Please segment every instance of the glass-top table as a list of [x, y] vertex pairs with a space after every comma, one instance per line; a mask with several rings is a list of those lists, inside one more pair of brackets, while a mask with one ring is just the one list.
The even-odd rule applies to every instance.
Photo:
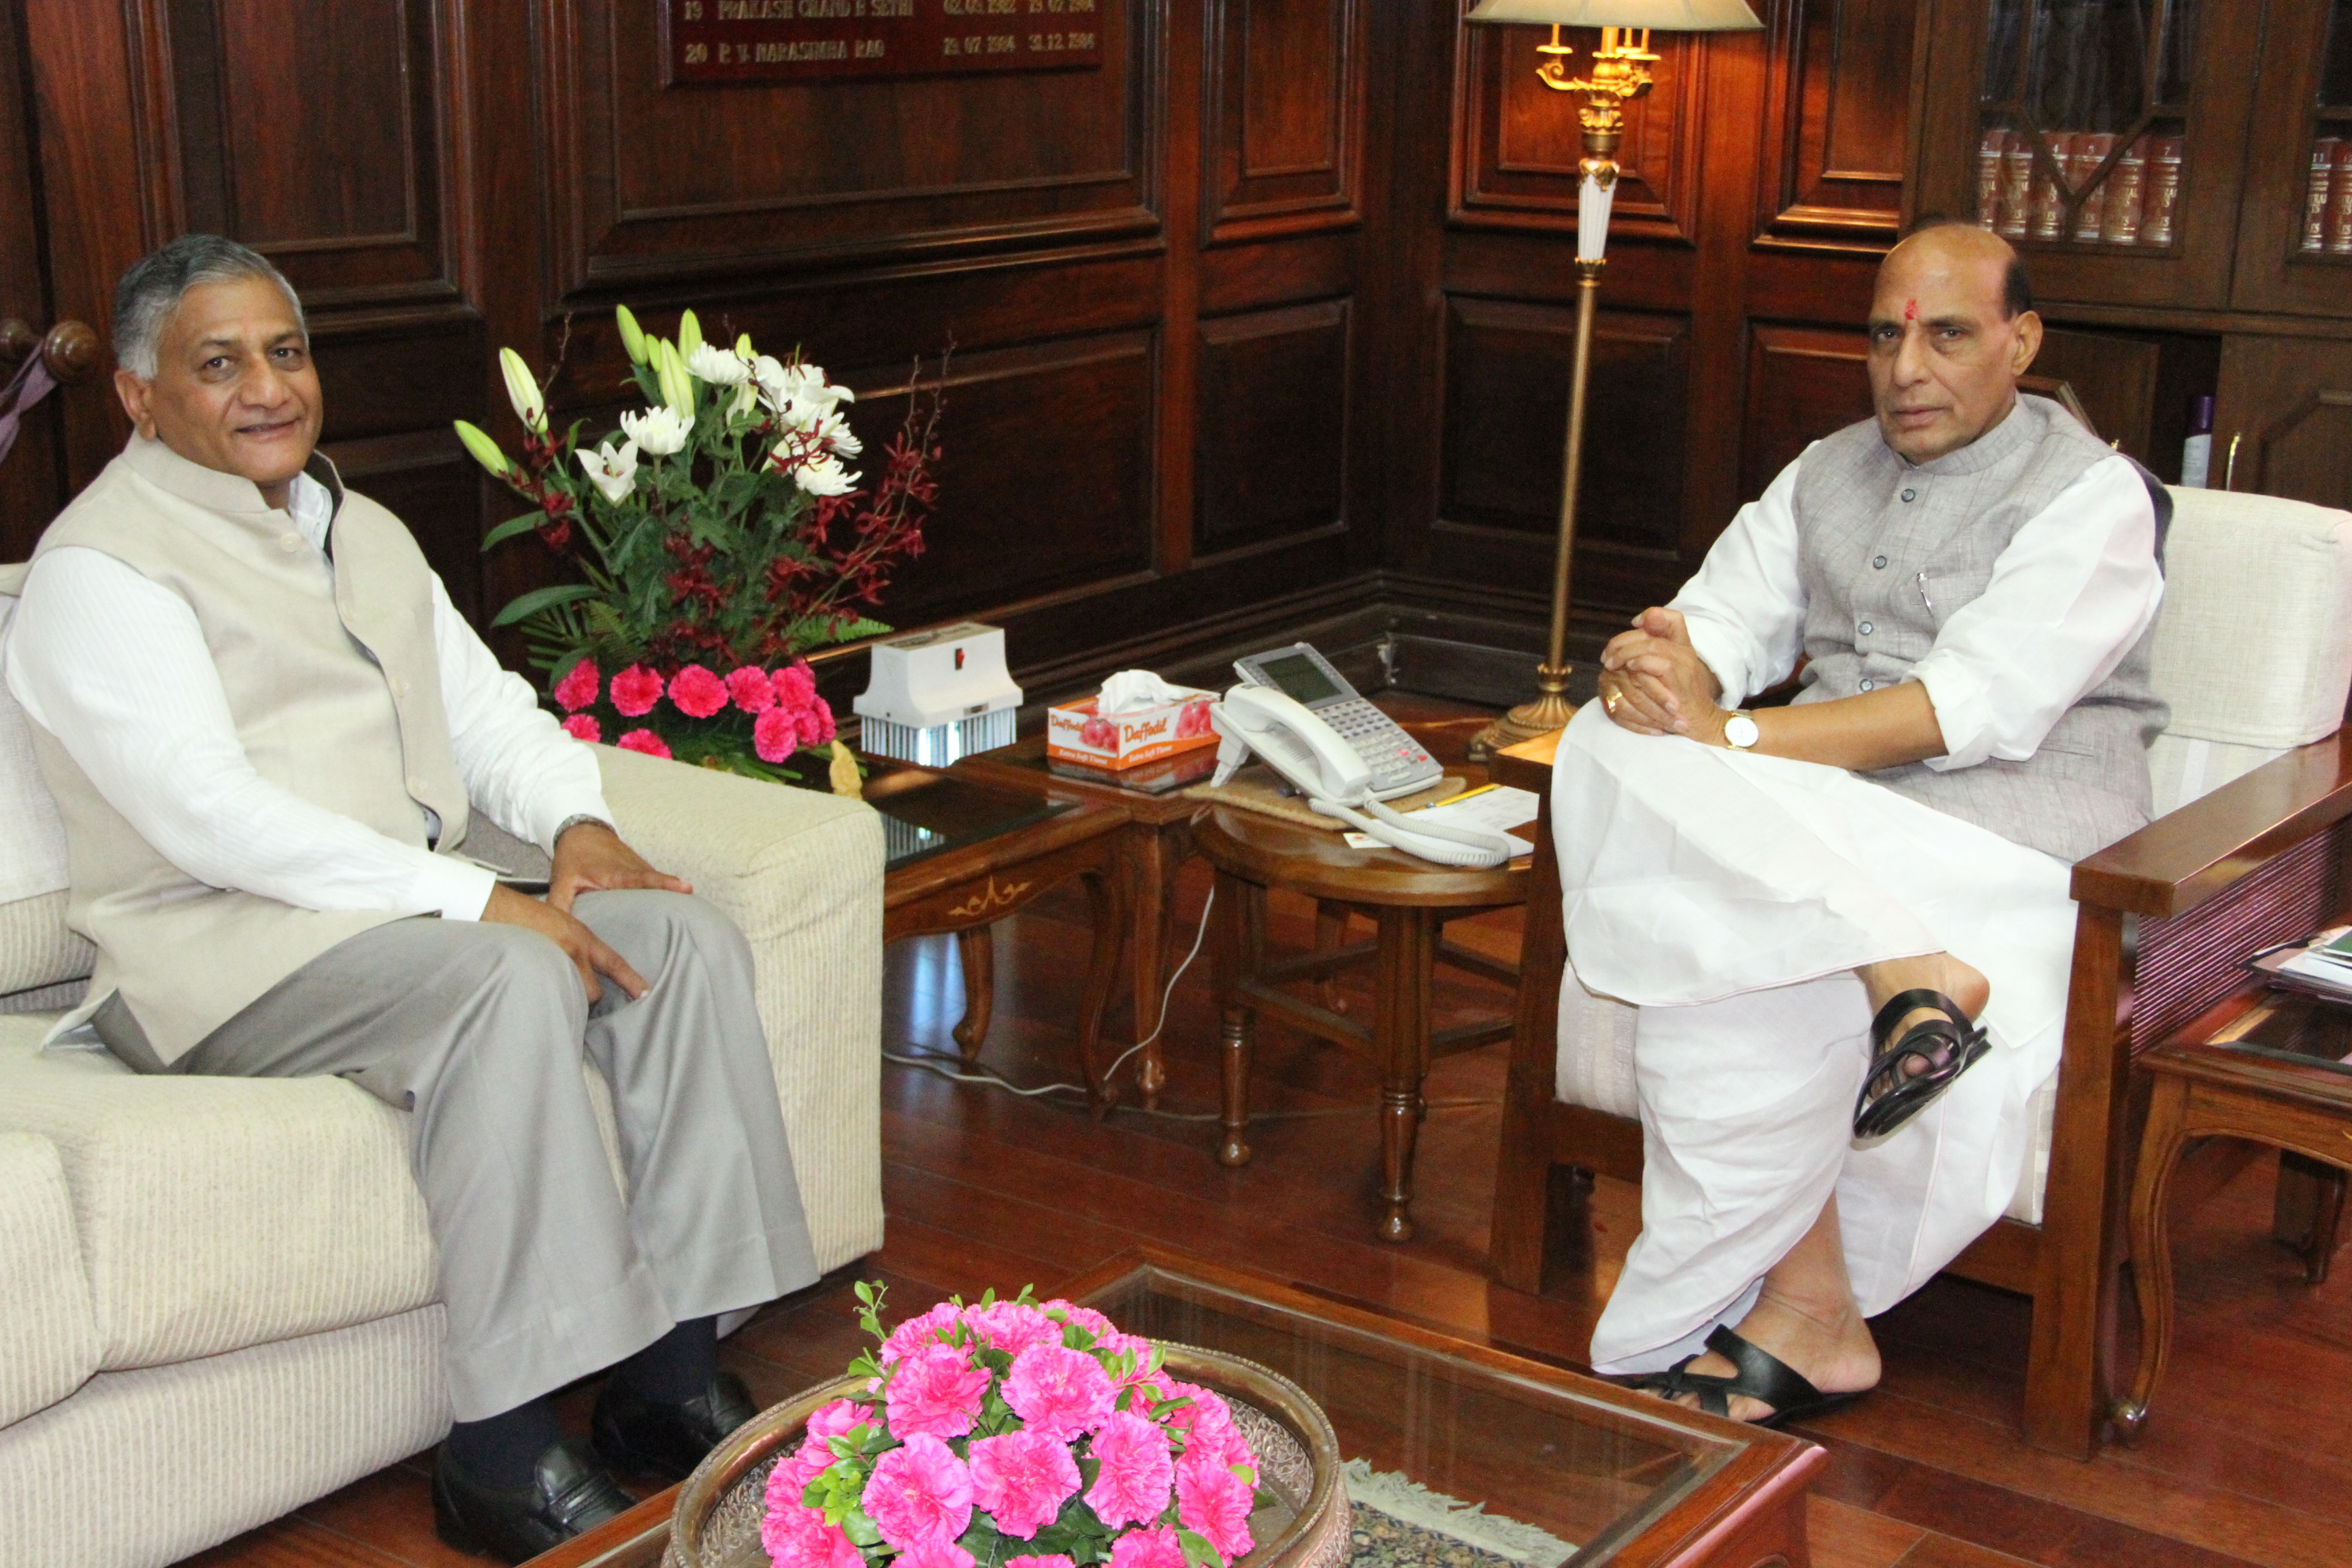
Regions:
[[[1297, 1384], [1328, 1415], [1343, 1456], [1501, 1518], [1537, 1527], [1562, 1544], [1528, 1568], [1600, 1564], [1648, 1568], [1806, 1568], [1805, 1488], [1827, 1454], [1802, 1438], [1717, 1419], [1428, 1328], [1296, 1289], [1269, 1279], [1147, 1248], [1127, 1253], [1051, 1293], [1096, 1307], [1125, 1330], [1254, 1360]], [[664, 1560], [676, 1488], [531, 1564], [531, 1568], [649, 1568]]]

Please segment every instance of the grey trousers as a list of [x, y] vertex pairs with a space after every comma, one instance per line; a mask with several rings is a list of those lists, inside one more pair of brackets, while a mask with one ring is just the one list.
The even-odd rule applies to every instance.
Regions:
[[[342, 942], [285, 979], [205, 1038], [169, 1070], [216, 1076], [343, 1076], [409, 1116], [410, 1158], [436, 1241], [450, 1397], [457, 1420], [488, 1418], [622, 1360], [683, 1321], [765, 1302], [818, 1278], [763, 1036], [754, 1007], [751, 952], [734, 925], [703, 901], [666, 891], [625, 890], [582, 895], [574, 912], [650, 982], [652, 990], [634, 1003], [611, 980], [592, 1009], [572, 963], [546, 938], [514, 926], [417, 918], [393, 921]], [[583, 1049], [611, 1087], [629, 1196], [616, 1192], [580, 1067]], [[102, 1038], [134, 1068], [155, 1058], [118, 995], [92, 1020]]]

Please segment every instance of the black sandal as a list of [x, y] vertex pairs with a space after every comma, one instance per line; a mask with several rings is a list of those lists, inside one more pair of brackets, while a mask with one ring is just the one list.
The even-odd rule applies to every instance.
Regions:
[[1862, 1391], [1825, 1394], [1790, 1367], [1726, 1326], [1719, 1325], [1708, 1335], [1706, 1347], [1731, 1362], [1738, 1371], [1732, 1376], [1694, 1373], [1685, 1370], [1696, 1355], [1685, 1358], [1668, 1369], [1634, 1381], [1628, 1386], [1671, 1401], [1685, 1394], [1696, 1395], [1702, 1412], [1727, 1419], [1731, 1396], [1745, 1396], [1773, 1406], [1772, 1414], [1752, 1424], [1778, 1430], [1783, 1424], [1827, 1414], [1853, 1404], [1862, 1397]]
[[[1940, 992], [1921, 988], [1900, 993], [1880, 1010], [1872, 1023], [1874, 1055], [1856, 1103], [1853, 1127], [1857, 1137], [1876, 1138], [1895, 1131], [1950, 1087], [1959, 1075], [1990, 1051], [1989, 1038], [1958, 1005]], [[1889, 1042], [1889, 1035], [1906, 1014], [1923, 1009], [1938, 1009], [1947, 1016], [1923, 1020], [1906, 1031], [1899, 1041]], [[1903, 1062], [1916, 1056], [1929, 1065], [1916, 1074], [1904, 1074]]]

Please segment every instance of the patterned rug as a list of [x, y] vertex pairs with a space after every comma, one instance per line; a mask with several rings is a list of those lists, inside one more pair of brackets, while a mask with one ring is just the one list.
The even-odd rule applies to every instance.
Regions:
[[1575, 1548], [1535, 1526], [1484, 1512], [1483, 1505], [1465, 1503], [1420, 1486], [1396, 1472], [1374, 1472], [1366, 1460], [1351, 1459], [1344, 1467], [1352, 1515], [1349, 1568], [1558, 1568]]

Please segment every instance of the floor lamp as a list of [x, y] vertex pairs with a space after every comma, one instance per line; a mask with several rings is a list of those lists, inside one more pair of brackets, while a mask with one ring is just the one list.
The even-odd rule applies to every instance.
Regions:
[[[1583, 148], [1578, 214], [1578, 308], [1546, 661], [1538, 667], [1538, 696], [1486, 726], [1473, 744], [1472, 756], [1479, 761], [1497, 750], [1564, 727], [1575, 710], [1566, 696], [1570, 669], [1565, 648], [1594, 310], [1618, 167], [1615, 155], [1623, 133], [1622, 104], [1647, 92], [1652, 85], [1651, 30], [1757, 30], [1762, 26], [1744, 0], [1481, 0], [1466, 19], [1474, 23], [1547, 24], [1552, 30], [1538, 76], [1552, 90], [1580, 95]], [[1571, 78], [1565, 61], [1574, 51], [1560, 39], [1562, 26], [1598, 26], [1601, 34], [1588, 79]]]

